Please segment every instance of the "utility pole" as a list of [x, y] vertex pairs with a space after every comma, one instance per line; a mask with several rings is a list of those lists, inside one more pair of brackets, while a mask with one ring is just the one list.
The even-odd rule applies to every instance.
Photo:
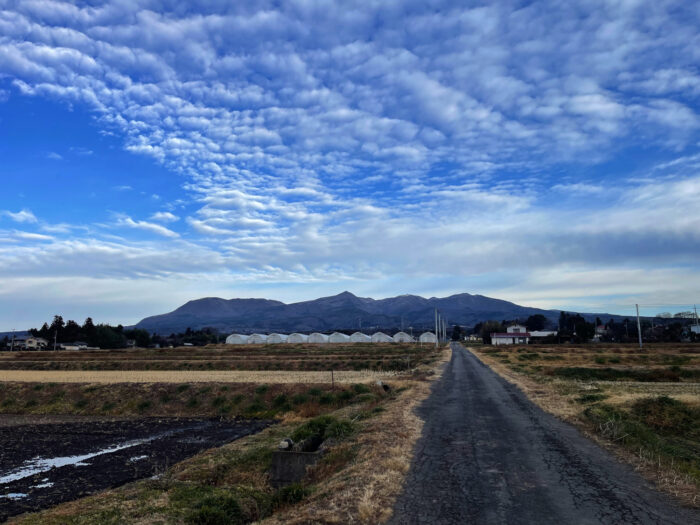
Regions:
[[698, 317], [697, 308], [695, 304], [694, 306], [695, 318], [696, 322], [696, 326], [700, 326], [699, 324]]
[[57, 331], [56, 329], [54, 336], [54, 343], [53, 350], [56, 351], [57, 341]]
[[639, 346], [641, 350], [643, 345], [642, 342], [642, 336], [640, 320], [639, 311], [639, 306], [640, 305], [636, 304], [637, 324], [638, 330], [638, 334]]
[[13, 329], [12, 332], [11, 350], [12, 351], [14, 351], [14, 346], [15, 334], [14, 336], [15, 329]]
[[437, 349], [438, 345], [438, 317], [437, 310], [435, 307], [435, 346]]

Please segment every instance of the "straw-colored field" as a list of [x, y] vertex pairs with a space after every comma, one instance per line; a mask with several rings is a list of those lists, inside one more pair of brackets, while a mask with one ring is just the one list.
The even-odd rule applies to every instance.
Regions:
[[700, 348], [697, 343], [646, 344], [642, 350], [631, 344], [543, 345], [484, 346], [471, 348], [473, 352], [500, 374], [521, 387], [531, 399], [545, 409], [573, 423], [614, 449], [661, 487], [691, 505], [700, 507]]
[[168, 371], [117, 371], [31, 370], [0, 370], [0, 382], [74, 383], [203, 383], [207, 382], [222, 383], [256, 383], [279, 384], [302, 383], [306, 384], [341, 383], [364, 383], [384, 378], [398, 376], [396, 371], [337, 371], [332, 373], [323, 371]]

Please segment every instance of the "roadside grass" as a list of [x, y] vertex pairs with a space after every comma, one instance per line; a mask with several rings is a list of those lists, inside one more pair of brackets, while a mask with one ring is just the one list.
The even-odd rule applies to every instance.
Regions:
[[[643, 353], [634, 345], [590, 345], [558, 345], [518, 347], [489, 347], [471, 348], [475, 354], [497, 372], [520, 387], [532, 400], [546, 410], [576, 425], [601, 444], [612, 449], [665, 491], [677, 497], [688, 506], [700, 507], [700, 385], [700, 344], [647, 345]], [[535, 358], [520, 359], [525, 355], [539, 355]]]

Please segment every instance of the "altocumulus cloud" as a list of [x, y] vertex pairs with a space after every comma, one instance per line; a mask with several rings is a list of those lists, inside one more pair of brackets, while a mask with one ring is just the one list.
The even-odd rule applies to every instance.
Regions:
[[[90, 108], [104, 130], [122, 137], [125, 150], [148, 157], [170, 169], [190, 209], [177, 214], [159, 209], [115, 214], [110, 223], [96, 219], [78, 236], [73, 226], [43, 224], [27, 210], [2, 212], [5, 218], [56, 233], [52, 239], [20, 239], [8, 229], [3, 242], [13, 244], [16, 254], [0, 254], [0, 266], [18, 279], [28, 275], [59, 279], [73, 274], [77, 258], [97, 276], [130, 280], [137, 295], [144, 279], [201, 280], [214, 275], [222, 288], [265, 281], [271, 294], [291, 283], [325, 283], [328, 292], [347, 279], [366, 291], [389, 290], [392, 279], [410, 279], [412, 292], [491, 291], [529, 302], [510, 287], [531, 291], [540, 305], [551, 306], [580, 293], [564, 276], [599, 276], [589, 282], [597, 295], [656, 294], [673, 274], [689, 285], [676, 287], [679, 295], [698, 292], [697, 257], [700, 253], [700, 174], [697, 158], [699, 136], [698, 12], [686, 3], [661, 1], [568, 3], [499, 1], [471, 9], [462, 2], [281, 2], [257, 2], [251, 5], [212, 1], [199, 10], [174, 2], [146, 1], [84, 6], [48, 0], [33, 2], [0, 1], [0, 74], [19, 96], [43, 97]], [[619, 168], [614, 159], [651, 151], [646, 167]], [[645, 269], [662, 271], [664, 284], [656, 291], [639, 283]], [[24, 250], [32, 254], [32, 264], [20, 269], [12, 266], [13, 257]], [[594, 272], [627, 279], [612, 288], [606, 276]], [[198, 254], [164, 260], [164, 253], [186, 253]], [[124, 190], [130, 187], [117, 180], [105, 187]], [[76, 145], [74, 155], [91, 152]]]

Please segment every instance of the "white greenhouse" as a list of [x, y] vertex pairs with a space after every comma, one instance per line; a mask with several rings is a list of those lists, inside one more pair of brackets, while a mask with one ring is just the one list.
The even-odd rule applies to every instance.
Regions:
[[370, 336], [360, 332], [354, 332], [350, 337], [350, 342], [353, 343], [368, 343], [372, 341], [372, 340]]
[[265, 344], [267, 341], [267, 336], [262, 334], [253, 334], [249, 336], [248, 341], [249, 344]]
[[309, 336], [304, 334], [297, 333], [293, 333], [288, 336], [287, 343], [294, 344], [305, 343], [309, 341]]
[[375, 332], [371, 337], [371, 342], [374, 343], [388, 343], [393, 342], [393, 338], [388, 335], [382, 332]]
[[232, 344], [234, 345], [239, 344], [246, 344], [248, 341], [248, 337], [247, 335], [239, 334], [230, 334], [226, 339], [226, 344]]
[[434, 333], [430, 332], [425, 332], [420, 335], [419, 339], [420, 343], [433, 343], [433, 345], [436, 341], [436, 337]]
[[414, 341], [413, 337], [408, 334], [404, 332], [397, 332], [393, 337], [393, 341], [397, 343], [407, 343], [414, 342]]
[[285, 334], [274, 333], [267, 335], [267, 343], [270, 344], [276, 344], [283, 343], [287, 342], [288, 338], [289, 337]]
[[313, 343], [318, 344], [327, 343], [329, 342], [329, 338], [327, 335], [319, 333], [313, 333], [309, 335], [308, 340], [309, 343]]
[[330, 335], [329, 340], [330, 343], [346, 343], [350, 341], [350, 337], [348, 335], [338, 332], [334, 332], [334, 333]]

